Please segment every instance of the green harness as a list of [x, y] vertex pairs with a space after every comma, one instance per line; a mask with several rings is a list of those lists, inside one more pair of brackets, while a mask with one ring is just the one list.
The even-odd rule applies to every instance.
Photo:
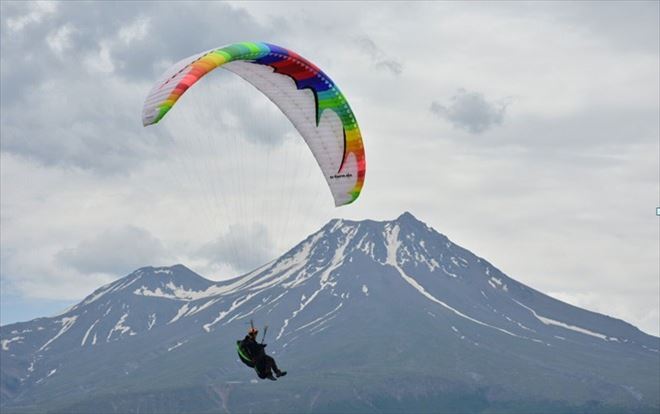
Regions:
[[237, 348], [237, 350], [239, 357], [244, 364], [252, 368], [256, 368], [255, 364], [252, 359], [252, 358], [249, 357], [247, 352], [241, 347], [241, 340], [237, 340], [236, 342]]

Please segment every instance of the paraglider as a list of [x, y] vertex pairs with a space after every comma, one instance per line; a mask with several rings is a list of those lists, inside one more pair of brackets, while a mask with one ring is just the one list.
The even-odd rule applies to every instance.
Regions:
[[[350, 204], [358, 198], [363, 187], [366, 169], [365, 153], [360, 130], [354, 114], [345, 97], [334, 82], [319, 68], [303, 57], [285, 48], [266, 43], [242, 42], [216, 48], [185, 58], [171, 66], [154, 85], [146, 97], [142, 113], [143, 126], [159, 123], [175, 105], [183, 94], [204, 76], [216, 68], [223, 68], [238, 75], [256, 88], [272, 101], [291, 122], [306, 143], [320, 168], [333, 197], [335, 206]], [[242, 362], [255, 370], [260, 378], [274, 380], [286, 374], [265, 351], [266, 343], [257, 341], [258, 330], [252, 325], [245, 338], [236, 342], [238, 354]], [[285, 191], [279, 191], [286, 197], [290, 198]], [[216, 137], [222, 139], [221, 129]]]
[[161, 121], [186, 91], [201, 78], [214, 69], [221, 67], [238, 75], [254, 86], [274, 102], [293, 124], [307, 144], [321, 169], [335, 201], [335, 207], [351, 203], [357, 199], [363, 186], [366, 168], [364, 148], [358, 123], [346, 99], [335, 84], [322, 70], [306, 59], [287, 49], [267, 43], [242, 42], [220, 47], [185, 58], [172, 66], [154, 86], [147, 96], [143, 109], [142, 118], [145, 127]]
[[[252, 321], [250, 321], [250, 328], [244, 339], [237, 341], [237, 349], [238, 355], [241, 361], [248, 366], [255, 369], [260, 379], [269, 379], [274, 381], [278, 378], [286, 375], [287, 371], [281, 371], [273, 358], [265, 353], [265, 347], [268, 345], [264, 343], [267, 326], [265, 327], [263, 336], [261, 342], [257, 342], [258, 331], [254, 326]], [[277, 378], [272, 375], [274, 373]]]

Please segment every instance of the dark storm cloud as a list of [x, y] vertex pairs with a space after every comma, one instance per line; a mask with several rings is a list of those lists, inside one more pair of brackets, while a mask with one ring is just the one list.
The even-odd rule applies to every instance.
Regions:
[[36, 160], [45, 165], [73, 166], [102, 173], [123, 173], [139, 166], [143, 160], [157, 156], [169, 140], [155, 137], [153, 132], [142, 128], [140, 120], [141, 105], [152, 80], [161, 74], [168, 65], [193, 53], [231, 42], [267, 38], [270, 32], [258, 24], [247, 12], [223, 3], [204, 3], [109, 2], [15, 3], [3, 2], [1, 6], [1, 77], [2, 133], [1, 150]]
[[373, 63], [377, 68], [386, 70], [395, 75], [401, 75], [403, 70], [403, 66], [401, 62], [391, 57], [376, 44], [370, 37], [364, 35], [356, 38], [356, 42], [358, 46], [366, 55], [370, 57]]
[[470, 92], [463, 89], [459, 89], [456, 94], [450, 100], [450, 105], [443, 105], [436, 101], [432, 102], [430, 109], [436, 115], [447, 120], [456, 127], [464, 129], [471, 133], [476, 134], [484, 132], [494, 126], [502, 123], [506, 110], [506, 103], [488, 101], [480, 92]]
[[127, 273], [146, 264], [158, 264], [166, 255], [165, 249], [161, 242], [146, 230], [133, 226], [127, 226], [107, 230], [90, 239], [82, 241], [77, 247], [60, 250], [55, 257], [58, 263], [72, 268], [84, 274], [104, 273], [118, 275]]

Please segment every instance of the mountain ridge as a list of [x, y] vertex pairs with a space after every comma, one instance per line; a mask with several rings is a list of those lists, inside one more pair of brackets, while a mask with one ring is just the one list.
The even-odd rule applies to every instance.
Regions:
[[[279, 386], [300, 397], [290, 401], [277, 396], [283, 407], [301, 411], [347, 404], [353, 410], [370, 412], [381, 396], [389, 406], [403, 408], [395, 401], [445, 401], [448, 395], [460, 395], [491, 408], [503, 401], [549, 403], [577, 408], [594, 401], [611, 407], [654, 408], [660, 403], [653, 390], [660, 380], [649, 368], [659, 364], [658, 351], [660, 338], [649, 336], [627, 322], [569, 305], [515, 281], [484, 259], [454, 243], [406, 211], [396, 219], [387, 221], [333, 219], [275, 260], [241, 276], [219, 282], [210, 281], [180, 264], [169, 267], [144, 267], [98, 289], [63, 315], [0, 327], [3, 408], [39, 407], [46, 401], [59, 401], [64, 411], [79, 407], [97, 410], [107, 388], [119, 395], [161, 395], [166, 384], [177, 395], [185, 382], [206, 396], [205, 403], [216, 408], [218, 386], [224, 394], [221, 406], [236, 410], [268, 411], [266, 402], [274, 390], [250, 382], [254, 375], [237, 361], [232, 342], [244, 334], [250, 318], [270, 325], [269, 351], [294, 374]], [[76, 402], [62, 400], [58, 391], [83, 388], [89, 397]], [[264, 400], [250, 403], [242, 397], [252, 386], [264, 393]], [[427, 346], [420, 352], [408, 338], [427, 338]], [[98, 358], [104, 361], [102, 378], [80, 374], [99, 369]], [[152, 381], [171, 374], [175, 377], [156, 387]], [[212, 363], [205, 363], [202, 355], [212, 356]], [[170, 361], [165, 367], [157, 363], [162, 360]], [[362, 378], [359, 385], [349, 378]]]

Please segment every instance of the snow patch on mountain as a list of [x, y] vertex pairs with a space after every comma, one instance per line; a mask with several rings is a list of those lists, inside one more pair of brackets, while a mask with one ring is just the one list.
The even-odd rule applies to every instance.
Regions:
[[137, 271], [135, 277], [124, 280], [120, 283], [119, 282], [116, 286], [109, 290], [109, 292], [115, 292], [120, 291], [128, 287], [136, 282], [143, 276], [143, 272], [141, 271]]
[[656, 349], [650, 348], [644, 345], [642, 345], [642, 349], [643, 348], [649, 351], [657, 353], [660, 353], [660, 350], [658, 349]]
[[9, 344], [13, 342], [21, 343], [22, 341], [20, 340], [24, 339], [24, 336], [19, 336], [9, 339], [5, 340], [1, 340], [0, 342], [2, 350], [7, 351], [9, 351]]
[[97, 319], [86, 331], [81, 343], [81, 346], [84, 346], [90, 333], [99, 321], [99, 319]]
[[488, 282], [491, 287], [495, 289], [500, 289], [506, 292], [508, 292], [508, 287], [504, 282], [503, 284], [502, 279], [491, 276]]
[[178, 348], [188, 342], [188, 340], [183, 340], [185, 341], [180, 341], [178, 342], [174, 345], [170, 347], [168, 347], [167, 351], [169, 352], [177, 348]]
[[315, 325], [322, 322], [339, 310], [343, 305], [343, 302], [340, 302], [339, 305], [329, 312], [318, 318], [314, 320], [295, 329], [295, 331], [298, 331], [306, 328], [310, 326]]
[[119, 338], [126, 333], [130, 335], [135, 335], [136, 333], [132, 331], [130, 326], [123, 325], [125, 321], [128, 316], [128, 313], [124, 313], [120, 318], [115, 325], [109, 332], [106, 339], [108, 343], [115, 332], [119, 332]]
[[206, 291], [200, 291], [188, 290], [180, 286], [176, 286], [170, 281], [164, 286], [167, 288], [164, 292], [160, 287], [152, 290], [145, 286], [142, 286], [134, 291], [133, 294], [145, 296], [158, 297], [167, 299], [191, 301], [206, 296]]
[[70, 317], [66, 317], [54, 322], [62, 325], [62, 327], [58, 333], [39, 348], [39, 352], [45, 350], [50, 344], [69, 330], [75, 323], [78, 317], [79, 316], [74, 316]]
[[619, 339], [614, 337], [609, 337], [606, 335], [583, 328], [558, 321], [545, 317], [538, 315], [536, 311], [514, 299], [512, 300], [532, 313], [534, 317], [544, 324], [547, 325], [560, 327], [566, 329], [583, 334], [592, 336], [603, 340], [610, 341], [619, 341]]
[[155, 325], [156, 321], [156, 315], [157, 314], [153, 313], [149, 315], [148, 324], [148, 330], [151, 330], [154, 325]]
[[451, 272], [446, 269], [444, 265], [441, 265], [441, 270], [447, 275], [453, 278], [458, 278], [458, 276], [454, 273]]
[[183, 316], [190, 311], [189, 306], [188, 308], [188, 303], [186, 303], [178, 310], [176, 315], [168, 322], [166, 323], [170, 324], [177, 321], [178, 320]]
[[[105, 287], [103, 287], [96, 292], [91, 295], [86, 299], [82, 302], [81, 306], [87, 305], [94, 302], [99, 299], [106, 294], [109, 290], [112, 284], [110, 284]], [[75, 309], [78, 307], [76, 306], [75, 306], [70, 309]]]
[[22, 334], [32, 332], [32, 329], [31, 329], [27, 328], [29, 329], [24, 329], [20, 331], [18, 330], [12, 330], [10, 333], [14, 335], [18, 334]]
[[216, 324], [222, 320], [228, 315], [238, 308], [253, 297], [258, 293], [251, 293], [241, 297], [235, 300], [232, 304], [229, 309], [221, 311], [215, 319], [211, 322], [203, 325], [203, 329], [207, 332], [211, 332], [211, 328]]
[[187, 317], [193, 315], [202, 311], [208, 308], [219, 301], [221, 299], [217, 298], [208, 301], [203, 304], [204, 305], [198, 306], [194, 306], [185, 316]]

